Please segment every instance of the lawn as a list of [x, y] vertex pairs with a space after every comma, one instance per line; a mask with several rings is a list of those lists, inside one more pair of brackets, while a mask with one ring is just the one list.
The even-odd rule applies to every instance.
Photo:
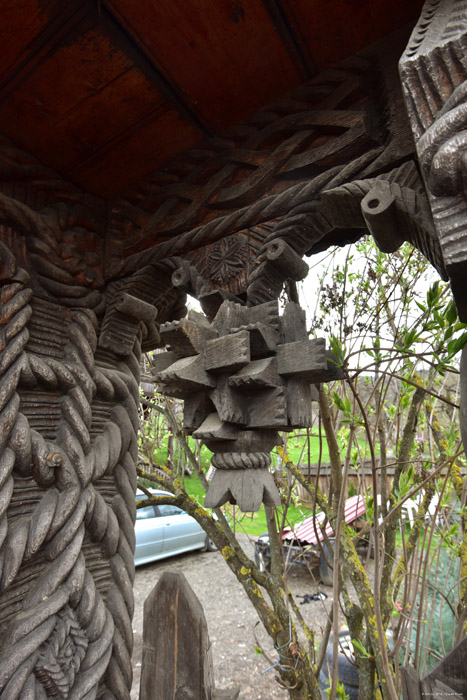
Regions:
[[[243, 532], [252, 536], [257, 536], [262, 534], [267, 531], [266, 519], [264, 506], [261, 506], [260, 510], [254, 513], [241, 513], [238, 508], [228, 505], [223, 507], [223, 509], [230, 522], [235, 518], [235, 529], [239, 532]], [[186, 490], [189, 495], [196, 499], [199, 503], [204, 504], [204, 500], [205, 494], [202, 486], [197, 476], [194, 475], [190, 476], [186, 476], [184, 480]], [[287, 511], [287, 523], [293, 523], [311, 515], [311, 508], [290, 505]], [[283, 507], [278, 508], [279, 517], [282, 519]]]
[[[324, 462], [329, 461], [329, 453], [327, 444], [324, 438], [314, 435], [308, 436], [291, 434], [288, 438], [286, 448], [289, 459], [295, 464], [314, 464], [320, 460]], [[237, 508], [227, 505], [224, 509], [230, 521], [234, 520], [236, 529], [249, 535], [256, 536], [263, 534], [267, 529], [264, 507], [255, 513], [241, 513]], [[186, 491], [199, 502], [204, 505], [204, 491], [197, 475], [184, 477]], [[298, 505], [289, 505], [287, 512], [287, 522], [291, 524], [311, 515], [310, 507]], [[156, 464], [167, 464], [167, 439], [165, 435], [159, 443], [159, 448], [154, 452], [153, 459]], [[202, 469], [207, 472], [212, 454], [204, 445], [200, 451]], [[178, 449], [174, 456], [175, 463], [180, 466], [185, 457]], [[187, 438], [191, 448], [195, 453], [196, 449], [195, 441], [191, 438]], [[278, 457], [275, 450], [272, 454], [272, 465], [276, 466]], [[282, 517], [283, 507], [279, 507], [278, 511], [280, 520]], [[366, 449], [363, 442], [361, 448], [362, 452]]]

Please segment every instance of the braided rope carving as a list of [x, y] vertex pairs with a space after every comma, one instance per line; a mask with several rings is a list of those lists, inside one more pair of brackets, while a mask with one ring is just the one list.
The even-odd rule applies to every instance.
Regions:
[[[135, 471], [140, 333], [132, 353], [126, 360], [96, 362], [97, 319], [91, 310], [72, 308], [69, 313], [68, 340], [59, 359], [27, 352], [31, 291], [25, 271], [18, 270], [8, 250], [2, 245], [3, 281], [0, 291], [3, 350], [0, 354], [0, 619], [4, 633], [0, 653], [0, 694], [6, 698], [74, 698], [89, 697], [98, 687], [110, 698], [127, 699], [131, 684], [132, 612]], [[57, 396], [60, 414], [52, 439], [47, 439], [31, 427], [27, 412], [22, 412], [21, 395], [39, 395], [45, 391]], [[107, 416], [102, 427], [93, 428], [93, 402], [97, 400], [107, 407]], [[34, 497], [26, 508], [20, 489], [33, 489]]]
[[239, 453], [220, 453], [213, 455], [211, 462], [216, 469], [265, 469], [271, 464], [271, 458], [270, 454], [265, 452]]

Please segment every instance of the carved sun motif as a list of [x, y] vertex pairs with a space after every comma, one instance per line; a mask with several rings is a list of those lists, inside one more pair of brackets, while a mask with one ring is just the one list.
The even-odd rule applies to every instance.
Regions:
[[237, 236], [222, 239], [214, 245], [208, 256], [208, 273], [211, 280], [222, 286], [239, 276], [245, 269], [249, 257], [246, 248], [245, 242]]

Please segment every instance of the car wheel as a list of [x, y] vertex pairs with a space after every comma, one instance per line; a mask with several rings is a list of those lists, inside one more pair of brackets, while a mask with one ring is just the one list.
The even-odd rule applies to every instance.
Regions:
[[216, 551], [217, 551], [217, 547], [215, 543], [212, 539], [207, 536], [206, 539], [205, 544], [205, 548], [204, 546], [203, 551], [211, 552]]
[[332, 555], [327, 546], [324, 542], [322, 542], [323, 552], [320, 552], [319, 566], [319, 570], [320, 576], [322, 583], [326, 586], [333, 587], [333, 569], [326, 563], [326, 557], [328, 561], [332, 561]]
[[[337, 665], [338, 665], [338, 681], [344, 685], [344, 690], [351, 700], [358, 700], [359, 688], [359, 678], [357, 669], [355, 665], [352, 661], [354, 658], [349, 632], [345, 631], [339, 633], [339, 641]], [[333, 657], [333, 643], [331, 634], [326, 650], [326, 658], [320, 672], [318, 682], [322, 697], [327, 698], [326, 690], [330, 684], [330, 679], [332, 675]]]

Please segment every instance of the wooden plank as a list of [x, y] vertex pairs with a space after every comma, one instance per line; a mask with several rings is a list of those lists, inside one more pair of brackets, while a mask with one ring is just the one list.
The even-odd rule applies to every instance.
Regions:
[[299, 341], [277, 346], [278, 373], [282, 375], [295, 375], [303, 377], [307, 377], [311, 380], [319, 382], [323, 371], [327, 370], [328, 366], [324, 339], [309, 340]]
[[238, 429], [236, 425], [222, 421], [216, 413], [211, 413], [203, 422], [199, 428], [193, 433], [193, 438], [204, 440], [236, 440], [238, 433]]
[[204, 392], [200, 391], [201, 392], [191, 392], [186, 396], [184, 401], [183, 422], [183, 428], [186, 434], [190, 434], [200, 426], [205, 418], [212, 410], [212, 405]]
[[249, 468], [233, 470], [216, 469], [205, 500], [205, 507], [212, 508], [219, 506], [228, 501], [239, 506], [243, 512], [257, 512], [263, 501], [265, 505], [280, 506], [280, 497], [273, 480], [271, 473], [266, 469], [259, 469]]
[[103, 196], [114, 196], [130, 184], [163, 164], [169, 157], [194, 145], [203, 135], [196, 127], [182, 118], [174, 105], [163, 96], [155, 83], [132, 60], [125, 50], [125, 42], [99, 22], [99, 16], [87, 17], [57, 46], [26, 76], [2, 106], [0, 113], [0, 129], [20, 147], [32, 153], [45, 164], [57, 170], [84, 188]]
[[285, 306], [283, 314], [280, 320], [280, 334], [282, 343], [288, 343], [307, 339], [308, 335], [306, 325], [306, 311], [301, 308], [299, 304], [291, 302]]
[[287, 430], [288, 426], [285, 392], [283, 387], [276, 387], [271, 389], [256, 391], [250, 395], [247, 402], [248, 410], [248, 428], [253, 429], [262, 428], [280, 430]]
[[201, 604], [182, 573], [165, 572], [162, 576], [146, 600], [144, 606], [142, 671], [141, 675], [140, 700], [160, 700], [160, 698], [192, 698], [198, 700], [211, 700], [213, 670], [207, 625]]
[[289, 377], [286, 384], [287, 415], [289, 426], [293, 428], [308, 427], [312, 424], [312, 407], [311, 402], [318, 399], [316, 387], [305, 382], [300, 378]]
[[198, 322], [189, 318], [166, 323], [160, 326], [160, 331], [161, 337], [165, 345], [170, 345], [178, 357], [184, 357], [202, 353], [204, 349], [206, 342], [216, 338], [218, 334], [208, 323], [204, 316], [198, 314]]
[[429, 674], [422, 679], [420, 683], [422, 695], [429, 696], [450, 696], [467, 697], [467, 671], [465, 662], [467, 650], [467, 638], [464, 638], [448, 655], [433, 668]]
[[[182, 119], [176, 109], [172, 109], [167, 105], [159, 105], [117, 135], [115, 139], [105, 142], [99, 150], [86, 161], [80, 163], [67, 172], [69, 179], [87, 190], [104, 197], [115, 197], [137, 181], [165, 164], [170, 157], [184, 152], [196, 144], [200, 136], [199, 131]], [[150, 247], [152, 238], [145, 241], [147, 247]]]
[[289, 22], [300, 44], [304, 46], [311, 57], [317, 70], [321, 70], [351, 55], [408, 23], [418, 18], [424, 0], [408, 0], [399, 3], [377, 2], [373, 0], [361, 0], [349, 3], [348, 0], [333, 0], [331, 13], [328, 5], [319, 0], [281, 0]]
[[6, 81], [14, 76], [22, 66], [33, 59], [39, 60], [45, 43], [60, 34], [60, 30], [68, 18], [73, 17], [75, 21], [83, 13], [79, 13], [80, 3], [74, 0], [64, 3], [60, 0], [17, 0], [13, 2], [9, 0], [0, 0], [0, 11], [2, 20], [0, 24], [0, 41], [2, 49], [0, 53], [0, 92]]
[[221, 420], [227, 422], [236, 423], [240, 425], [247, 425], [247, 420], [246, 397], [240, 392], [230, 386], [228, 382], [229, 376], [221, 374], [214, 389], [210, 392], [209, 396]]
[[212, 388], [216, 385], [214, 381], [203, 368], [203, 356], [194, 356], [180, 359], [166, 369], [160, 372], [154, 377], [154, 381], [161, 385], [164, 394], [180, 398], [184, 398], [192, 392], [196, 392], [206, 388]]
[[204, 121], [217, 132], [237, 122], [303, 80], [300, 76], [279, 37], [261, 0], [251, 0], [247, 3], [237, 2], [214, 3], [210, 0], [173, 0], [169, 3], [141, 0], [137, 3], [130, 0], [106, 0], [106, 5], [146, 52], [169, 81], [180, 88]]
[[252, 361], [247, 365], [229, 378], [228, 382], [230, 386], [240, 389], [249, 390], [254, 387], [259, 388], [268, 388], [275, 387], [283, 383], [277, 372], [277, 362], [275, 357], [269, 357]]
[[213, 372], [236, 371], [250, 362], [250, 337], [248, 331], [241, 331], [223, 336], [217, 339], [210, 340], [206, 343], [204, 355], [205, 369]]

